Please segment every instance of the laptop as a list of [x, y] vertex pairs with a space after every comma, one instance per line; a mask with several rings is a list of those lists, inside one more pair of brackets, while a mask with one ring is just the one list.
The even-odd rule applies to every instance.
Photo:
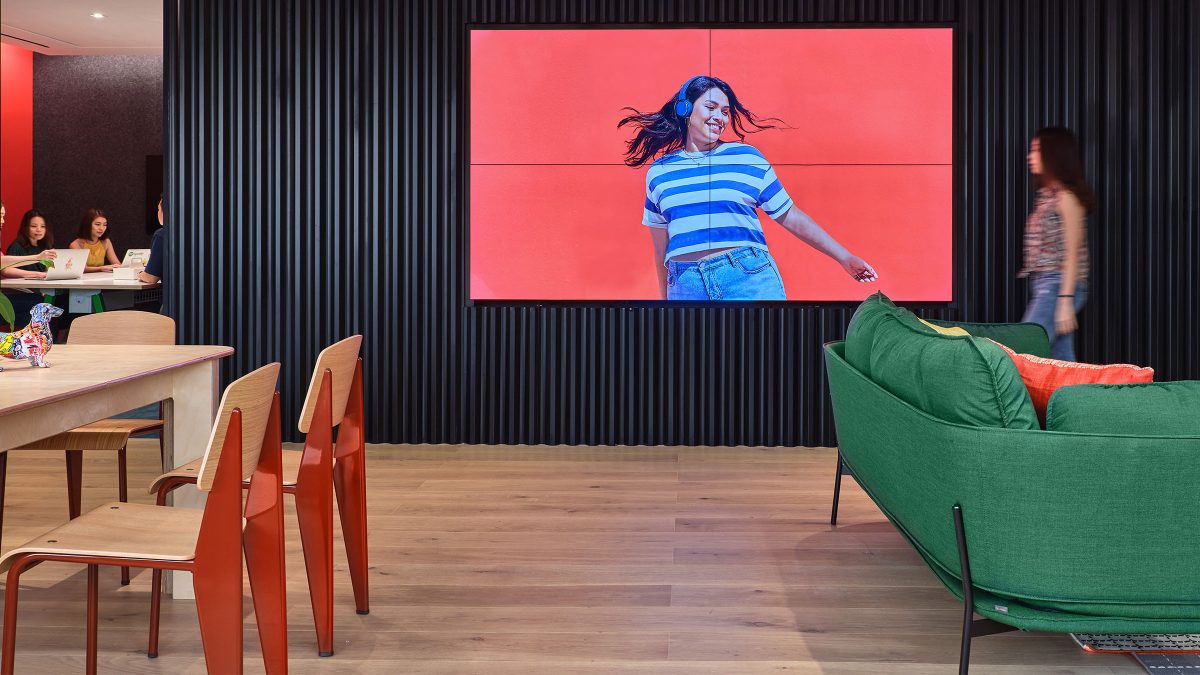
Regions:
[[53, 261], [54, 266], [45, 270], [47, 274], [46, 280], [68, 280], [81, 278], [84, 272], [89, 251], [85, 249], [55, 249], [58, 255]]
[[151, 249], [128, 249], [125, 254], [120, 267], [125, 267], [144, 268], [149, 260]]

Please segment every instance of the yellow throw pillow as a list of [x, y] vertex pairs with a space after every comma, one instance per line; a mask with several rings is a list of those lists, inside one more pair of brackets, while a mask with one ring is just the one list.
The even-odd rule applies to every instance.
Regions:
[[950, 336], [969, 336], [969, 333], [965, 329], [956, 326], [952, 327], [944, 327], [933, 324], [921, 319], [919, 319], [921, 323], [938, 333]]

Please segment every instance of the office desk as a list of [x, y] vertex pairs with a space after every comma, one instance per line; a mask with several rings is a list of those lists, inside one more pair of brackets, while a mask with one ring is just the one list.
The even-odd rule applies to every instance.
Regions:
[[[219, 394], [218, 361], [235, 351], [226, 346], [127, 346], [54, 344], [47, 356], [50, 368], [32, 368], [27, 361], [0, 360], [0, 424], [0, 449], [7, 450], [160, 400], [164, 402], [166, 458], [173, 467], [200, 457], [205, 450], [217, 410]], [[203, 505], [203, 496], [192, 486], [175, 491], [174, 505], [196, 507]], [[175, 598], [193, 598], [191, 579], [182, 575], [173, 587]]]
[[24, 289], [37, 291], [66, 290], [69, 294], [69, 311], [73, 313], [91, 313], [91, 297], [99, 293], [104, 293], [107, 309], [121, 309], [133, 307], [136, 299], [133, 294], [121, 293], [120, 296], [109, 292], [118, 291], [138, 292], [161, 288], [161, 282], [148, 283], [137, 280], [115, 280], [111, 272], [93, 272], [83, 274], [81, 278], [69, 280], [53, 280], [5, 278], [0, 283], [0, 289]]

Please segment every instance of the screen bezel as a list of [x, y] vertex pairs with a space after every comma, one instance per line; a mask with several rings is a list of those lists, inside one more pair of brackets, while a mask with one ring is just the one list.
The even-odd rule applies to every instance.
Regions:
[[[463, 102], [459, 119], [459, 138], [464, 139], [459, 150], [458, 179], [463, 188], [458, 198], [459, 212], [465, 214], [458, 229], [460, 257], [465, 263], [458, 278], [464, 293], [466, 307], [574, 307], [607, 308], [680, 307], [686, 308], [757, 307], [854, 308], [862, 300], [808, 300], [700, 301], [625, 299], [601, 300], [491, 299], [472, 299], [471, 294], [470, 238], [471, 234], [471, 154], [471, 33], [475, 30], [590, 30], [739, 29], [920, 29], [941, 28], [951, 30], [951, 286], [951, 300], [896, 301], [907, 307], [937, 309], [957, 309], [960, 297], [959, 261], [963, 258], [961, 224], [961, 209], [964, 178], [958, 170], [963, 166], [961, 134], [963, 127], [962, 88], [959, 83], [961, 54], [960, 33], [957, 22], [882, 22], [860, 23], [830, 22], [796, 23], [725, 23], [719, 22], [656, 24], [634, 23], [627, 24], [499, 23], [465, 23], [463, 29], [459, 100]], [[865, 297], [878, 289], [869, 284], [863, 284]]]

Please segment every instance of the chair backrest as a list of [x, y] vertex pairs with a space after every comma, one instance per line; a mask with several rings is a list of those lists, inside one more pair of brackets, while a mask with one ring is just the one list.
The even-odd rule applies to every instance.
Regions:
[[300, 433], [308, 433], [314, 415], [323, 374], [327, 368], [332, 374], [332, 426], [338, 426], [344, 417], [362, 342], [362, 335], [353, 335], [326, 348], [319, 354], [315, 364], [298, 424]]
[[71, 323], [68, 335], [68, 344], [105, 345], [175, 345], [175, 323], [172, 318], [151, 312], [127, 310], [120, 311], [102, 312], [80, 316]]
[[247, 480], [253, 474], [257, 465], [267, 426], [280, 368], [279, 362], [272, 362], [236, 380], [225, 389], [220, 404], [217, 418], [212, 430], [199, 472], [197, 486], [201, 490], [210, 490], [216, 472], [232, 412], [236, 409], [241, 409], [242, 442], [241, 480]]

